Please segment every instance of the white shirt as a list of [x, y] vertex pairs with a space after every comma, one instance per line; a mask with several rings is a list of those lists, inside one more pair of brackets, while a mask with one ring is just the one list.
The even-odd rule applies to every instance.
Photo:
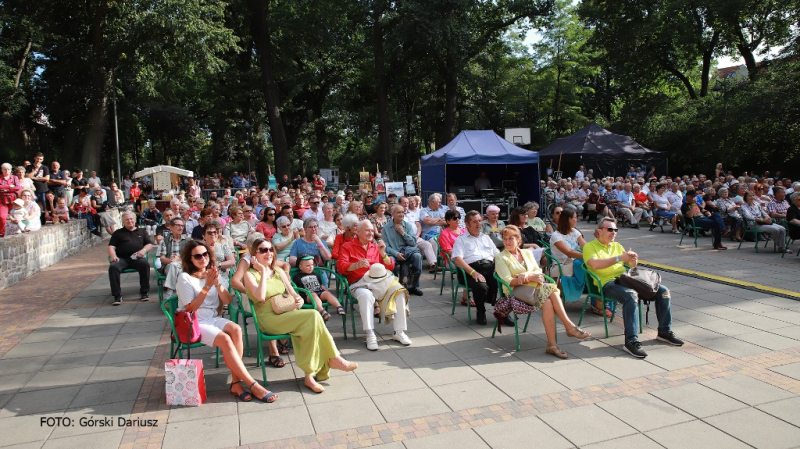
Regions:
[[480, 234], [477, 238], [468, 233], [458, 236], [454, 243], [452, 253], [452, 258], [460, 257], [468, 264], [481, 260], [486, 260], [493, 261], [495, 256], [499, 251], [488, 235]]
[[309, 209], [305, 212], [301, 218], [304, 222], [307, 218], [315, 217], [318, 221], [318, 222], [322, 222], [324, 219], [324, 214], [321, 207], [318, 207], [318, 210], [319, 211], [315, 212], [311, 209]]
[[585, 175], [583, 171], [582, 170], [578, 170], [580, 171], [577, 171], [575, 177], [577, 180], [582, 182], [585, 178]]

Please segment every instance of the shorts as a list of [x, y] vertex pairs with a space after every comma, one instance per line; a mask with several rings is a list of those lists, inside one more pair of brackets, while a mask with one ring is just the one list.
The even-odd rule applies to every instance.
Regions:
[[219, 333], [223, 332], [224, 327], [231, 322], [230, 320], [218, 316], [207, 320], [200, 321], [201, 337], [201, 341], [204, 345], [213, 346], [215, 339]]

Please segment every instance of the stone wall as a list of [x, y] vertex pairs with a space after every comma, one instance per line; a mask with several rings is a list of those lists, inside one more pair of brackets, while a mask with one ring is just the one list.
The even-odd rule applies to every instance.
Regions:
[[[73, 219], [67, 224], [43, 226], [39, 231], [0, 238], [0, 291], [70, 256], [74, 255], [91, 246], [107, 240], [108, 234], [103, 230], [104, 238], [100, 238], [90, 233], [85, 220]], [[121, 227], [120, 213], [116, 210], [108, 211], [116, 222], [116, 229]]]

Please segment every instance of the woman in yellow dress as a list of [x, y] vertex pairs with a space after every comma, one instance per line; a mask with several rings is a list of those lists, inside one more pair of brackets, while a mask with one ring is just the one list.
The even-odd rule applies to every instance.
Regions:
[[[328, 380], [330, 368], [346, 371], [354, 371], [358, 365], [347, 361], [341, 356], [321, 316], [314, 309], [299, 310], [304, 302], [292, 287], [287, 275], [276, 263], [275, 250], [271, 242], [264, 239], [255, 239], [250, 248], [251, 266], [243, 278], [248, 296], [252, 302], [262, 331], [271, 334], [290, 334], [295, 351], [296, 364], [306, 373], [304, 385], [316, 393], [321, 393], [326, 389], [316, 381]], [[268, 298], [286, 293], [295, 299], [296, 309], [280, 314], [274, 313]]]
[[[545, 329], [547, 340], [546, 352], [564, 360], [568, 355], [558, 347], [555, 338], [556, 331], [554, 315], [558, 316], [567, 330], [567, 335], [581, 340], [589, 337], [591, 334], [581, 329], [570, 320], [565, 311], [559, 295], [559, 291], [555, 284], [545, 283], [542, 272], [530, 251], [521, 249], [522, 238], [519, 228], [514, 225], [508, 225], [501, 232], [505, 249], [495, 256], [495, 271], [500, 278], [512, 287], [523, 285], [536, 287], [534, 308], [542, 310], [542, 319]], [[510, 296], [513, 292], [507, 292]]]

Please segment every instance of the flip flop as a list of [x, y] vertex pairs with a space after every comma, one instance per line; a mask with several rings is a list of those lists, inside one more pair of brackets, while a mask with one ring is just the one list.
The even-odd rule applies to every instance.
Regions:
[[549, 354], [553, 355], [561, 359], [565, 359], [568, 358], [568, 354], [560, 349], [558, 346], [554, 345], [555, 346], [548, 346], [546, 349], [546, 353]]
[[565, 333], [570, 337], [575, 338], [580, 340], [584, 340], [592, 335], [590, 333], [585, 331], [577, 326], [576, 326], [569, 330]]

